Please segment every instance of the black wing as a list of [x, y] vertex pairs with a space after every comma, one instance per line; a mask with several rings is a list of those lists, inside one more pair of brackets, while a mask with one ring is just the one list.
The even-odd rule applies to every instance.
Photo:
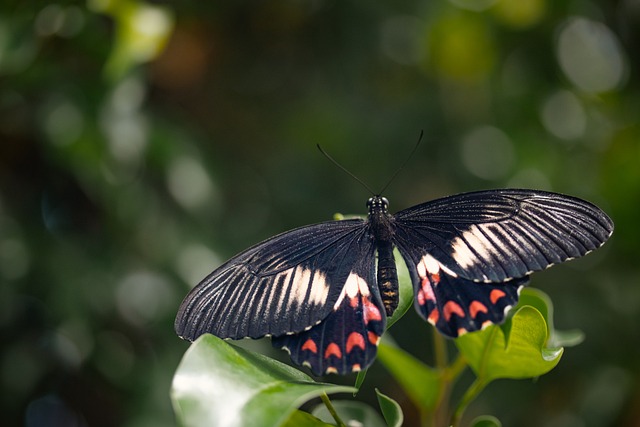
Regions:
[[375, 358], [380, 337], [384, 331], [386, 320], [385, 311], [376, 285], [375, 258], [371, 248], [367, 246], [353, 249], [360, 252], [358, 262], [354, 265], [337, 301], [333, 305], [333, 311], [322, 322], [308, 330], [296, 334], [279, 336], [272, 339], [273, 345], [288, 351], [294, 363], [307, 366], [317, 375], [328, 373], [346, 374], [367, 368]]
[[505, 189], [475, 192], [451, 196], [432, 201], [398, 212], [395, 216], [395, 242], [404, 256], [417, 266], [428, 253], [453, 275], [477, 282], [503, 282], [513, 278], [519, 278], [557, 263], [582, 256], [599, 247], [609, 238], [613, 230], [613, 222], [604, 212], [594, 205], [581, 199], [549, 192], [530, 190]]
[[325, 319], [333, 310], [354, 267], [365, 257], [374, 258], [374, 245], [367, 233], [366, 223], [362, 220], [333, 221], [300, 228], [278, 235], [254, 246], [231, 259], [210, 274], [187, 295], [180, 307], [175, 322], [175, 331], [184, 339], [193, 340], [205, 333], [211, 333], [219, 337], [236, 339], [246, 337], [256, 338], [268, 335], [277, 335], [297, 333], [310, 328]]
[[614, 229], [611, 219], [597, 207], [580, 199], [553, 193], [528, 190], [493, 190], [456, 195], [425, 203], [402, 211], [395, 215], [395, 232], [394, 241], [407, 264], [414, 286], [415, 306], [420, 315], [435, 326], [443, 334], [452, 337], [503, 321], [508, 310], [517, 303], [519, 291], [528, 281], [528, 274], [566, 260], [582, 256], [599, 247], [608, 239]]

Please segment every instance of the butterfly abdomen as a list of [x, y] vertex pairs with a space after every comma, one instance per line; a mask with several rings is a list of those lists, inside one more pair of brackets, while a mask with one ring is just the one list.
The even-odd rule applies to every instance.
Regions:
[[395, 259], [393, 253], [393, 245], [389, 242], [384, 242], [378, 245], [378, 257], [377, 280], [382, 300], [387, 316], [391, 316], [398, 305], [398, 282]]

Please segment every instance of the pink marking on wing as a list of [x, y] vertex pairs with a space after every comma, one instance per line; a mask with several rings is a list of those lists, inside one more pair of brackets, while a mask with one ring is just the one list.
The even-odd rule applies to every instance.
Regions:
[[435, 273], [431, 275], [432, 280], [434, 285], [438, 285], [441, 279], [439, 273]]
[[440, 314], [439, 313], [439, 312], [435, 307], [431, 312], [428, 317], [428, 321], [433, 324], [435, 325], [439, 319]]
[[362, 349], [363, 351], [365, 348], [365, 340], [362, 334], [361, 334], [357, 332], [353, 332], [348, 336], [346, 344], [346, 353], [350, 353], [354, 347], [358, 347]]
[[380, 339], [380, 338], [378, 335], [371, 331], [369, 331], [368, 334], [368, 339], [371, 344], [376, 345], [377, 345]]
[[460, 317], [464, 317], [465, 313], [461, 306], [457, 303], [453, 301], [449, 301], [444, 305], [443, 310], [443, 314], [445, 318], [446, 321], [449, 321], [452, 315], [455, 314], [459, 316]]
[[380, 311], [367, 297], [363, 297], [363, 315], [365, 324], [367, 324], [371, 321], [382, 321], [382, 316]]
[[488, 311], [487, 307], [482, 303], [481, 302], [476, 300], [472, 302], [469, 306], [469, 312], [471, 317], [475, 319], [478, 313], [482, 312], [483, 313], [487, 313]]
[[308, 350], [312, 352], [313, 353], [317, 353], [317, 346], [315, 342], [311, 339], [307, 339], [303, 345], [302, 344], [301, 350]]
[[425, 305], [426, 301], [425, 294], [424, 296], [424, 291], [421, 289], [420, 289], [417, 294], [417, 300], [419, 305], [421, 306]]
[[504, 291], [497, 289], [493, 289], [490, 294], [490, 299], [491, 303], [495, 304], [499, 299], [507, 295], [506, 294]]
[[324, 358], [327, 359], [331, 356], [335, 356], [338, 358], [342, 358], [342, 353], [339, 346], [335, 343], [330, 343], [327, 347], [324, 354]]
[[436, 300], [431, 283], [427, 278], [423, 278], [422, 282], [421, 283], [421, 288], [424, 294], [423, 297], [427, 299], [432, 301], [436, 301]]

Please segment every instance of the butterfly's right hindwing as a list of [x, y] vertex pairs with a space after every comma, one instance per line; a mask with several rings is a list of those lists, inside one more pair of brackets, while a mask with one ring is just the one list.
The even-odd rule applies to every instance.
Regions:
[[211, 333], [219, 337], [235, 339], [247, 337], [256, 338], [268, 335], [280, 335], [300, 332], [322, 321], [332, 310], [354, 265], [363, 254], [361, 247], [366, 236], [366, 229], [364, 220], [333, 221], [300, 228], [281, 234], [256, 245], [241, 253], [215, 270], [190, 292], [181, 305], [175, 321], [175, 328], [178, 335], [189, 340], [194, 340], [204, 333]]

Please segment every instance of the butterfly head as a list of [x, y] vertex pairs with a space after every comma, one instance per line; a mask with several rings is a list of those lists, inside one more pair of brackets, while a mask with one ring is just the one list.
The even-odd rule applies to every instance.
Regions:
[[389, 201], [385, 197], [379, 196], [374, 196], [369, 198], [367, 202], [367, 206], [369, 215], [383, 214], [387, 214], [388, 212]]

